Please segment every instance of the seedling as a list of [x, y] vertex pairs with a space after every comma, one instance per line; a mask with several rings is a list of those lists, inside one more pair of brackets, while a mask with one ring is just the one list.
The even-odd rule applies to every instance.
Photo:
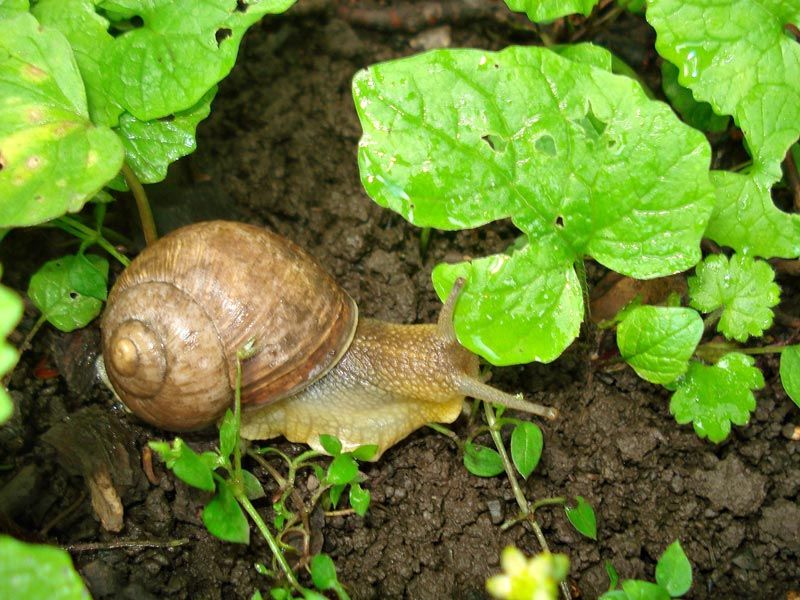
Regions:
[[[170, 444], [166, 442], [151, 442], [150, 447], [159, 454], [176, 476], [189, 485], [214, 494], [203, 510], [202, 520], [209, 532], [223, 541], [248, 544], [250, 540], [250, 526], [245, 515], [249, 516], [270, 547], [274, 562], [288, 581], [288, 588], [273, 588], [270, 595], [277, 600], [294, 598], [295, 591], [307, 600], [322, 596], [302, 586], [285, 556], [285, 551], [293, 547], [283, 540], [291, 531], [303, 534], [305, 550], [309, 545], [310, 532], [300, 525], [308, 514], [326, 493], [330, 504], [335, 507], [343, 491], [349, 487], [351, 505], [354, 512], [363, 516], [368, 508], [370, 497], [369, 492], [361, 488], [357, 460], [370, 460], [378, 448], [372, 446], [362, 446], [350, 453], [342, 453], [340, 441], [332, 436], [322, 436], [323, 447], [334, 457], [325, 473], [312, 459], [325, 455], [315, 451], [305, 452], [294, 460], [275, 449], [266, 448], [250, 452], [275, 478], [281, 489], [281, 494], [273, 503], [275, 536], [251, 502], [265, 496], [264, 488], [254, 474], [242, 467], [242, 442], [240, 438], [241, 390], [241, 362], [253, 354], [251, 345], [238, 353], [234, 409], [226, 411], [220, 426], [218, 450], [198, 454], [179, 437]], [[294, 480], [298, 469], [311, 467], [322, 481], [305, 515], [299, 516], [287, 510], [288, 497], [295, 491]], [[325, 555], [310, 557], [309, 571], [318, 590], [332, 590], [343, 600], [349, 596], [338, 581], [332, 561]], [[278, 454], [287, 460], [289, 468], [288, 477], [283, 477], [264, 461], [260, 455]]]
[[619, 579], [616, 571], [611, 563], [606, 562], [606, 567], [610, 581], [609, 591], [600, 596], [600, 600], [667, 600], [680, 597], [688, 592], [692, 584], [692, 567], [681, 546], [677, 540], [667, 548], [659, 559], [656, 566], [656, 583], [640, 580], [625, 580], [621, 582], [621, 589], [617, 589], [619, 584]]

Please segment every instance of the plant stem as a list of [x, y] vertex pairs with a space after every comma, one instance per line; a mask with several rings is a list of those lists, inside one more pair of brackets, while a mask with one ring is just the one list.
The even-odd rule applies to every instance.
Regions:
[[494, 411], [490, 404], [484, 402], [484, 411], [489, 428], [490, 434], [500, 455], [508, 478], [518, 505], [523, 514], [528, 515], [530, 512], [527, 500], [517, 480], [513, 465], [510, 460], [507, 453], [499, 430], [496, 425], [496, 421]]
[[145, 191], [141, 183], [127, 163], [123, 162], [121, 170], [126, 182], [134, 197], [140, 217], [143, 232], [147, 246], [150, 245], [158, 239], [158, 235], [150, 205]]
[[236, 382], [234, 398], [234, 415], [236, 444], [234, 446], [234, 475], [236, 486], [243, 484], [241, 462], [241, 446], [239, 434], [240, 432], [241, 403], [242, 366], [240, 357], [237, 353], [236, 362]]
[[275, 538], [269, 530], [266, 524], [248, 498], [242, 492], [236, 491], [236, 499], [245, 510], [253, 521], [266, 541], [285, 576], [294, 589], [302, 593], [303, 589], [285, 558]]
[[97, 244], [118, 261], [125, 267], [129, 266], [130, 260], [119, 252], [112, 244], [99, 233], [93, 230], [74, 218], [66, 216], [62, 216], [54, 220], [55, 225], [67, 232], [82, 240]]
[[704, 329], [707, 331], [713, 328], [713, 327], [721, 317], [723, 309], [722, 306], [711, 313], [707, 315], [703, 321], [704, 325]]
[[46, 316], [42, 313], [37, 320], [34, 325], [28, 333], [20, 346], [19, 351], [20, 354], [24, 353], [27, 350], [36, 334], [37, 334], [39, 330], [47, 320]]
[[[531, 508], [518, 482], [513, 465], [506, 451], [495, 416], [494, 410], [488, 403], [484, 403], [484, 410], [487, 422], [489, 426], [490, 434], [501, 457], [505, 471], [511, 485], [517, 503], [522, 513], [526, 517], [525, 522], [529, 524], [534, 532], [540, 545], [545, 552], [550, 552], [548, 544]], [[565, 581], [561, 581], [560, 586], [562, 594], [566, 600], [571, 600], [572, 596]], [[548, 498], [539, 502], [552, 503], [553, 498]]]
[[456, 444], [456, 445], [460, 450], [463, 446], [457, 434], [451, 430], [437, 423], [429, 423], [425, 425], [435, 431], [447, 437]]

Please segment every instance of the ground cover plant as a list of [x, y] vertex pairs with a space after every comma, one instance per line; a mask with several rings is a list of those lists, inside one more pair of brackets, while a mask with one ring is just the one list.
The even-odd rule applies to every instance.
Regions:
[[[759, 341], [773, 324], [781, 292], [775, 281], [773, 258], [797, 258], [798, 216], [774, 206], [789, 197], [788, 148], [797, 138], [791, 100], [796, 91], [789, 64], [777, 64], [738, 99], [716, 92], [713, 83], [732, 81], [730, 73], [715, 73], [714, 52], [748, 56], [748, 42], [772, 40], [759, 59], [768, 63], [796, 52], [791, 25], [798, 15], [782, 4], [756, 18], [764, 28], [735, 41], [736, 53], [724, 46], [733, 38], [720, 29], [709, 30], [703, 44], [686, 50], [686, 22], [738, 23], [762, 7], [739, 1], [706, 16], [700, 3], [682, 22], [668, 3], [651, 2], [646, 14], [658, 35], [657, 48], [665, 60], [660, 64], [665, 94], [681, 118], [649, 97], [662, 92], [616, 73], [630, 73], [617, 57], [597, 47], [515, 48], [496, 52], [444, 50], [371, 67], [357, 77], [353, 88], [365, 135], [358, 153], [364, 187], [379, 204], [393, 208], [418, 225], [449, 231], [510, 218], [520, 239], [491, 257], [438, 266], [433, 275], [437, 293], [444, 297], [457, 276], [467, 275], [469, 283], [455, 322], [463, 342], [497, 365], [557, 359], [578, 335], [587, 307], [584, 259], [588, 257], [628, 277], [649, 278], [693, 269], [686, 294], [667, 295], [653, 306], [637, 300], [602, 325], [616, 330], [619, 355], [641, 378], [669, 389], [668, 406], [679, 423], [692, 423], [698, 435], [718, 444], [734, 436], [731, 425], [743, 425], [753, 417], [758, 390], [778, 374], [787, 393], [797, 401], [799, 352], [796, 337]], [[47, 286], [32, 279], [28, 294], [45, 320], [65, 330], [85, 325], [102, 309], [109, 263], [84, 251], [98, 245], [120, 262], [127, 260], [115, 248], [120, 238], [104, 225], [107, 195], [85, 192], [93, 214], [64, 218], [65, 205], [46, 217], [78, 238], [79, 252], [55, 261], [42, 270]], [[485, 476], [513, 472], [530, 481], [508, 483], [521, 514], [507, 518], [505, 532], [515, 523], [538, 523], [552, 537], [554, 514], [538, 520], [523, 514], [539, 501], [554, 500], [581, 509], [585, 504], [530, 489], [540, 460], [548, 462], [536, 425], [485, 411], [476, 410], [465, 435], [449, 436], [470, 472]], [[163, 178], [170, 158], [192, 146], [174, 142], [172, 124], [192, 130], [208, 113], [211, 97], [198, 112], [173, 110], [152, 119], [132, 101], [109, 131], [118, 136], [129, 158], [137, 154], [133, 138], [159, 139], [128, 164], [142, 182]], [[726, 115], [732, 115], [752, 157], [709, 172], [712, 148], [700, 132], [729, 131], [733, 126]], [[644, 9], [643, 5], [508, 3], [537, 19], [555, 19], [574, 10], [586, 15]], [[90, 123], [70, 117], [91, 132], [75, 147], [80, 165], [88, 161], [95, 139], [113, 139], [94, 131], [114, 109], [92, 109], [91, 86], [75, 44], [68, 34], [86, 90]], [[115, 24], [113, 39], [171, 21], [124, 11], [123, 3], [101, 3], [101, 17]], [[286, 506], [293, 485], [277, 486], [283, 492], [273, 506], [275, 530], [292, 530], [301, 512]], [[583, 20], [572, 18], [537, 28], [545, 43], [562, 24], [580, 34]], [[316, 458], [286, 456], [286, 468], [324, 470]], [[0, 173], [6, 183], [32, 167], [21, 158]], [[186, 444], [157, 448], [172, 462], [190, 454]], [[39, 2], [30, 11], [45, 24], [50, 3]], [[17, 298], [9, 302], [9, 331], [21, 312]], [[106, 181], [112, 189], [126, 186], [119, 167]], [[214, 29], [214, 46], [241, 35]], [[754, 356], [779, 351], [780, 363], [755, 362]], [[508, 73], [515, 68], [531, 75], [521, 88]], [[50, 173], [42, 181], [45, 199], [58, 179]], [[220, 440], [218, 457], [230, 457], [233, 446]], [[317, 589], [335, 592], [336, 573]], [[4, 3], [0, 8], [25, 12], [23, 3]], [[635, 583], [609, 593], [633, 595]], [[420, 106], [433, 122], [412, 118]], [[155, 42], [149, 37], [133, 48], [143, 51]], [[484, 446], [478, 437], [487, 435], [496, 450]], [[241, 593], [270, 587], [266, 580]], [[759, 122], [760, 115], [777, 115], [775, 121]], [[180, 89], [164, 95], [187, 99]], [[154, 176], [145, 167], [154, 154]], [[671, 425], [662, 419], [658, 427], [666, 432]], [[479, 245], [469, 255], [487, 254]], [[152, 129], [138, 129], [138, 117]], [[773, 423], [786, 416], [776, 409]], [[515, 235], [509, 226], [504, 245]], [[241, 519], [224, 517], [223, 526]], [[510, 338], [509, 330], [527, 332]], [[458, 113], [446, 111], [455, 101]]]

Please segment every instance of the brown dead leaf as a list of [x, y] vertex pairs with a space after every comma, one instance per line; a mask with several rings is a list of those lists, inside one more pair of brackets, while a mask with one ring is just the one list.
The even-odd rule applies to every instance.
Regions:
[[592, 321], [596, 323], [611, 319], [623, 308], [639, 295], [644, 304], [658, 304], [664, 302], [673, 292], [682, 296], [686, 294], [687, 288], [685, 277], [680, 274], [667, 277], [648, 280], [637, 280], [620, 275], [614, 272], [610, 272], [592, 289], [590, 307]]

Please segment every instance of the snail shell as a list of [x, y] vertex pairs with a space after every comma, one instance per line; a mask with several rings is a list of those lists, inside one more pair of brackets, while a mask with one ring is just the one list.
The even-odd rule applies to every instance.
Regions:
[[253, 339], [257, 353], [242, 364], [242, 405], [267, 404], [294, 394], [322, 377], [337, 363], [350, 344], [357, 326], [357, 308], [354, 302], [309, 254], [288, 240], [258, 227], [237, 223], [214, 221], [189, 225], [166, 236], [143, 251], [121, 275], [111, 291], [101, 326], [105, 367], [109, 380], [125, 404], [140, 418], [165, 429], [185, 431], [204, 427], [219, 418], [232, 403], [235, 384], [237, 352]]

